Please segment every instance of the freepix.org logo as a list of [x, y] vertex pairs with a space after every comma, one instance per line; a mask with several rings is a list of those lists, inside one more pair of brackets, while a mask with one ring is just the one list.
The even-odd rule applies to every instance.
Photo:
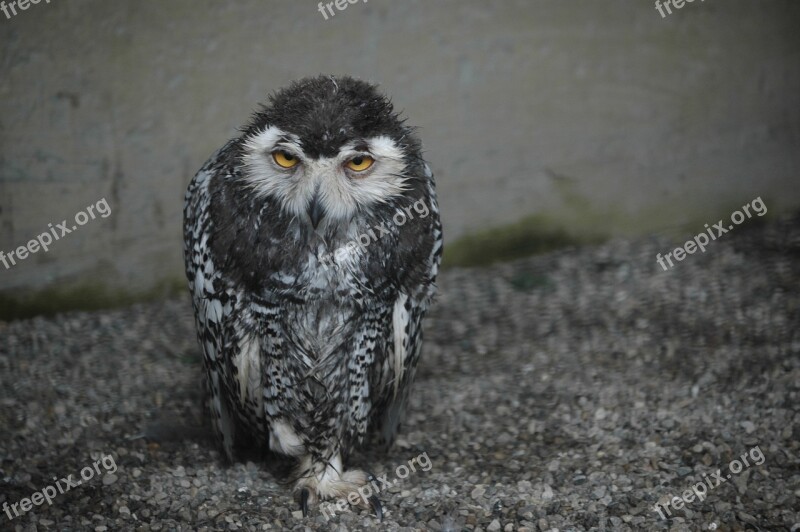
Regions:
[[60, 479], [53, 477], [56, 485], [49, 485], [39, 491], [34, 492], [30, 497], [23, 498], [18, 502], [11, 504], [3, 502], [3, 510], [10, 520], [22, 516], [35, 506], [39, 506], [46, 502], [51, 506], [55, 497], [79, 486], [97, 476], [102, 474], [100, 466], [102, 465], [104, 471], [109, 474], [114, 474], [117, 470], [117, 465], [112, 455], [105, 454], [91, 465], [84, 467], [80, 472], [80, 480], [73, 480], [74, 474]]
[[[665, 18], [667, 14], [671, 15], [672, 11], [671, 6], [677, 9], [681, 9], [687, 3], [692, 3], [696, 0], [665, 0], [662, 5], [662, 0], [656, 0], [655, 7], [661, 16], [661, 18]], [[666, 13], [665, 15], [664, 9], [666, 9]], [[706, 0], [700, 0], [703, 2]]]
[[[336, 10], [340, 12], [345, 10], [349, 4], [354, 4], [359, 2], [363, 0], [334, 0], [334, 2], [328, 2], [324, 5], [323, 2], [319, 2], [318, 7], [318, 11], [321, 13], [325, 20], [329, 19], [328, 12], [332, 18], [336, 15], [336, 11], [333, 10], [335, 5]], [[367, 4], [368, 0], [367, 0], [362, 1]]]
[[[322, 267], [326, 269], [339, 264], [364, 252], [371, 243], [376, 242], [385, 235], [390, 235], [388, 221], [370, 228], [356, 238], [334, 250], [321, 256], [319, 260]], [[415, 218], [415, 213], [421, 218], [428, 217], [430, 211], [424, 200], [420, 199], [403, 209], [398, 209], [390, 221], [395, 225], [400, 226]]]
[[396, 478], [389, 480], [387, 474], [371, 479], [368, 483], [352, 492], [345, 498], [341, 498], [334, 502], [329, 502], [321, 504], [321, 511], [324, 518], [328, 521], [331, 517], [335, 516], [337, 511], [342, 512], [346, 510], [350, 505], [354, 506], [359, 505], [366, 507], [370, 498], [374, 495], [379, 494], [382, 490], [391, 488], [394, 485], [398, 484], [399, 480], [404, 480], [413, 472], [417, 472], [415, 465], [419, 466], [420, 470], [426, 472], [430, 471], [432, 467], [432, 461], [428, 456], [426, 451], [419, 455], [408, 460], [406, 464], [399, 465], [395, 470], [395, 474]]
[[40, 250], [47, 252], [51, 244], [96, 218], [95, 209], [102, 219], [111, 215], [111, 209], [104, 197], [93, 205], [89, 205], [85, 211], [78, 212], [74, 217], [74, 224], [70, 226], [67, 220], [54, 224], [48, 222], [48, 230], [40, 234], [25, 245], [18, 247], [14, 250], [7, 252], [0, 250], [0, 262], [8, 269]]
[[673, 515], [668, 507], [672, 506], [674, 510], [679, 510], [696, 500], [702, 502], [707, 496], [708, 492], [718, 487], [732, 478], [732, 476], [740, 474], [745, 468], [762, 465], [766, 459], [760, 447], [756, 445], [737, 459], [732, 460], [728, 465], [729, 474], [719, 469], [711, 473], [711, 479], [706, 475], [695, 484], [685, 490], [677, 496], [668, 495], [654, 505], [653, 509], [663, 520]]
[[[29, 8], [31, 4], [38, 4], [42, 0], [14, 0], [8, 3], [4, 0], [0, 2], [0, 9], [5, 15], [7, 19], [9, 19], [17, 15], [17, 9], [24, 11]], [[45, 0], [45, 2], [49, 4], [52, 0]]]
[[[675, 265], [672, 261], [673, 257], [678, 262], [682, 261], [686, 256], [694, 253], [699, 250], [704, 254], [707, 245], [733, 229], [737, 225], [752, 217], [753, 213], [760, 217], [767, 213], [767, 208], [762, 199], [758, 197], [742, 207], [741, 211], [737, 210], [732, 213], [730, 218], [732, 223], [726, 227], [724, 221], [720, 220], [711, 227], [707, 224], [705, 224], [706, 231], [698, 234], [691, 240], [689, 240], [683, 245], [667, 253], [663, 257], [659, 252], [656, 257], [656, 262], [666, 271]], [[750, 207], [754, 210], [751, 214]], [[670, 264], [668, 268], [666, 263]]]

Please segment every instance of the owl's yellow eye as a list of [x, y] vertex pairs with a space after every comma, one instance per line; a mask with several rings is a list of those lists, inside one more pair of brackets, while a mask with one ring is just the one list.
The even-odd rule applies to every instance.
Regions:
[[374, 159], [368, 156], [359, 155], [348, 161], [345, 165], [350, 170], [357, 172], [362, 172], [370, 168], [374, 164]]
[[272, 153], [274, 161], [281, 167], [287, 169], [292, 168], [298, 164], [299, 162], [298, 158], [290, 153], [283, 151], [276, 151]]

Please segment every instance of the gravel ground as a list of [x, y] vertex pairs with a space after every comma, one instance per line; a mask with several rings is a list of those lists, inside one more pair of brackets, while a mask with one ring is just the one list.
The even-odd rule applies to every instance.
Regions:
[[[662, 237], [613, 241], [600, 246], [566, 250], [484, 269], [447, 270], [440, 278], [440, 299], [427, 324], [426, 349], [400, 442], [389, 454], [371, 453], [356, 457], [355, 465], [366, 466], [393, 485], [379, 493], [386, 513], [383, 525], [361, 510], [341, 512], [329, 520], [317, 511], [304, 520], [288, 491], [258, 460], [225, 466], [202, 427], [200, 359], [188, 299], [97, 313], [77, 313], [0, 325], [0, 502], [13, 504], [68, 475], [93, 477], [12, 521], [0, 513], [0, 526], [20, 530], [281, 530], [705, 530], [800, 530], [800, 332], [800, 217], [761, 225], [751, 220], [665, 273], [654, 260], [676, 244]], [[662, 519], [653, 507], [704, 481], [715, 487]], [[424, 453], [413, 473], [400, 467]], [[718, 468], [724, 483], [712, 480]]]

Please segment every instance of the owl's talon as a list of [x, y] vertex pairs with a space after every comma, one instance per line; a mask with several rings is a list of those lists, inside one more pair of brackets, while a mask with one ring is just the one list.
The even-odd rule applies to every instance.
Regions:
[[308, 504], [310, 496], [310, 492], [307, 488], [303, 488], [300, 492], [300, 504], [303, 517], [307, 517], [309, 510], [309, 504]]
[[383, 518], [382, 505], [380, 501], [375, 494], [368, 498], [368, 502], [369, 502], [372, 509], [380, 522], [382, 522]]
[[[382, 505], [380, 501], [376, 495], [372, 495], [367, 499], [373, 511], [381, 523], [383, 518]], [[370, 471], [365, 471], [367, 478], [368, 482], [374, 485], [378, 478]]]

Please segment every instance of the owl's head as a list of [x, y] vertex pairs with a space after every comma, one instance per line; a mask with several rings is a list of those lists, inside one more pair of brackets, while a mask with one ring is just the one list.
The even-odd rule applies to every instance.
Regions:
[[242, 165], [245, 185], [257, 196], [271, 198], [289, 215], [316, 228], [328, 224], [352, 219], [358, 213], [368, 212], [401, 196], [411, 188], [422, 164], [420, 142], [393, 110], [392, 103], [371, 84], [348, 77], [318, 77], [303, 79], [271, 96], [269, 104], [256, 113], [250, 124], [244, 128], [240, 146], [240, 161]]

